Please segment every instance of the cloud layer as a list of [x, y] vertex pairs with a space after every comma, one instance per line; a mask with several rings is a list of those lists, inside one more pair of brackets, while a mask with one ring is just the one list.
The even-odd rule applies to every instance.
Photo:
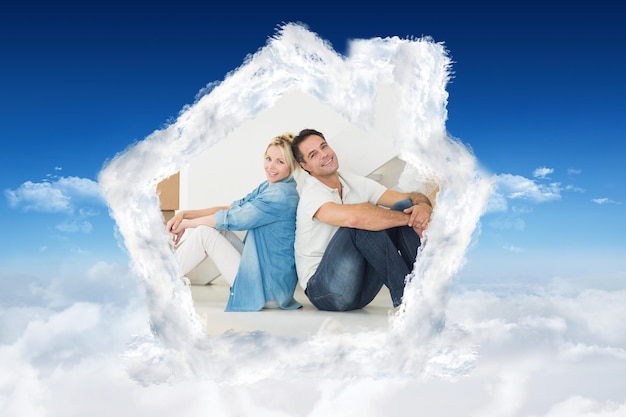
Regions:
[[[87, 270], [68, 271], [55, 278], [25, 275], [0, 277], [0, 415], [10, 417], [106, 416], [121, 415], [163, 417], [181, 414], [187, 416], [372, 416], [419, 413], [431, 416], [508, 417], [625, 417], [626, 333], [622, 331], [626, 308], [624, 275], [610, 277], [616, 284], [611, 291], [596, 288], [605, 277], [595, 276], [580, 287], [566, 276], [541, 287], [503, 288], [496, 292], [454, 288], [451, 279], [460, 267], [497, 178], [489, 178], [475, 168], [475, 158], [445, 134], [445, 90], [449, 62], [442, 47], [427, 40], [372, 40], [355, 42], [351, 57], [362, 59], [344, 62], [319, 38], [300, 27], [290, 26], [221, 85], [213, 85], [194, 105], [184, 109], [178, 121], [120, 154], [99, 178], [130, 255], [131, 268], [102, 261]], [[339, 109], [353, 122], [366, 128], [376, 84], [369, 78], [375, 75], [407, 86], [398, 109], [402, 156], [408, 161], [402, 184], [409, 188], [430, 177], [446, 186], [437, 201], [437, 211], [404, 305], [385, 333], [340, 334], [324, 328], [311, 340], [288, 339], [260, 333], [231, 333], [218, 338], [205, 338], [167, 246], [153, 186], [189, 161], [194, 155], [228, 135], [239, 124], [270, 106], [292, 84]], [[66, 179], [39, 184], [28, 183], [6, 195], [19, 207], [41, 210], [73, 211], [76, 194], [96, 198], [92, 182]], [[510, 189], [508, 195], [542, 200], [554, 198], [558, 189], [529, 184], [527, 179], [501, 176]], [[245, 106], [235, 93], [246, 81], [251, 83]], [[554, 173], [544, 168], [535, 172], [538, 182]], [[353, 75], [347, 68], [356, 62], [361, 64]], [[54, 200], [46, 206], [41, 196]], [[207, 144], [205, 132], [214, 132]], [[320, 77], [310, 78], [307, 68]]]
[[[0, 318], [3, 339], [0, 344], [0, 411], [3, 416], [22, 417], [88, 415], [94, 417], [122, 414], [157, 417], [183, 413], [187, 416], [326, 416], [332, 414], [369, 417], [420, 410], [427, 415], [485, 417], [623, 417], [626, 412], [623, 384], [626, 371], [626, 335], [620, 331], [626, 310], [626, 290], [607, 291], [558, 286], [545, 288], [535, 293], [513, 292], [504, 296], [482, 291], [458, 291], [451, 296], [447, 308], [447, 318], [476, 348], [476, 360], [463, 376], [455, 380], [436, 378], [414, 378], [391, 371], [386, 377], [368, 378], [332, 376], [317, 377], [295, 372], [280, 378], [268, 378], [244, 384], [228, 384], [199, 376], [163, 384], [168, 368], [156, 361], [151, 364], [152, 380], [148, 379], [142, 360], [131, 357], [141, 351], [127, 343], [150, 337], [145, 299], [120, 283], [139, 283], [137, 279], [119, 266], [101, 264], [82, 275], [96, 282], [106, 281], [117, 275], [120, 280], [111, 284], [109, 294], [92, 291], [72, 292], [70, 285], [40, 285], [40, 293], [51, 292], [59, 295], [43, 300], [37, 297], [2, 303]], [[14, 284], [17, 292], [30, 293], [33, 285], [25, 279]], [[142, 380], [131, 379], [136, 363], [142, 370]], [[450, 357], [442, 352], [442, 360]], [[244, 362], [234, 366], [247, 367]]]

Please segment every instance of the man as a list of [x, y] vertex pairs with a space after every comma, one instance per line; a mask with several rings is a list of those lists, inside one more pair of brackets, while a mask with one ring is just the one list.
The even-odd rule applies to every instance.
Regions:
[[295, 256], [299, 282], [312, 304], [320, 310], [345, 311], [363, 308], [373, 300], [383, 285], [388, 286], [394, 308], [401, 303], [404, 291], [405, 277], [412, 271], [423, 230], [427, 228], [432, 212], [432, 204], [426, 196], [420, 193], [404, 193], [389, 189], [373, 180], [338, 170], [339, 164], [337, 156], [325, 139], [322, 133], [313, 129], [304, 129], [294, 139], [292, 145], [294, 156], [304, 170], [308, 172], [302, 188], [297, 213], [295, 248]]

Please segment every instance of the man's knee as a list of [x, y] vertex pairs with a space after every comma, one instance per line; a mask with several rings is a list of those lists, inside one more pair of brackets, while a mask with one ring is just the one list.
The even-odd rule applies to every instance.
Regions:
[[351, 300], [346, 298], [344, 294], [337, 294], [329, 293], [322, 296], [313, 297], [309, 297], [312, 304], [318, 309], [324, 311], [349, 311], [355, 309], [355, 300]]
[[333, 269], [332, 273], [321, 276], [315, 276], [310, 279], [305, 293], [313, 305], [320, 310], [331, 311], [345, 311], [352, 310], [357, 302], [359, 292], [359, 288], [358, 284], [360, 281], [355, 273], [360, 273], [360, 268], [355, 268], [355, 264], [338, 262]]

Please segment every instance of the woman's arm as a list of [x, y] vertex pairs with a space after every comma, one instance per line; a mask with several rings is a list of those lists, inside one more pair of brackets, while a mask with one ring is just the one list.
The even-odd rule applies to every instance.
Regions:
[[215, 227], [215, 222], [214, 217], [215, 213], [221, 210], [226, 210], [230, 208], [230, 206], [216, 206], [210, 208], [190, 210], [184, 210], [180, 211], [167, 222], [166, 227], [166, 231], [174, 235], [174, 243], [177, 244], [186, 229], [192, 227], [196, 227], [200, 225], [205, 225]]
[[234, 231], [243, 230], [249, 230], [291, 217], [295, 218], [295, 213], [299, 197], [295, 186], [295, 182], [291, 183], [276, 183], [271, 185], [263, 184], [247, 197], [239, 202], [233, 203], [233, 206], [228, 210], [218, 212], [215, 216], [216, 225], [216, 229], [221, 230], [230, 230]]

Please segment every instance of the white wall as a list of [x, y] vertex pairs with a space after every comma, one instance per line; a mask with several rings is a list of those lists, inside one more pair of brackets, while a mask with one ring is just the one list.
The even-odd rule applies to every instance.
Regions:
[[374, 128], [367, 132], [351, 123], [329, 106], [297, 90], [292, 91], [284, 96], [270, 109], [262, 113], [255, 119], [243, 124], [225, 139], [196, 157], [190, 165], [181, 171], [180, 184], [180, 209], [191, 209], [228, 204], [244, 196], [266, 178], [263, 172], [263, 155], [268, 142], [273, 137], [287, 131], [297, 134], [303, 128], [313, 128], [322, 132], [338, 156], [341, 169], [352, 171], [366, 176], [391, 161], [393, 180], [386, 179], [385, 185], [395, 184], [403, 166], [401, 161], [393, 158], [399, 153], [394, 141], [389, 135], [393, 121], [389, 113], [385, 110], [389, 108], [393, 95], [390, 88], [386, 93], [380, 96], [376, 108]]

